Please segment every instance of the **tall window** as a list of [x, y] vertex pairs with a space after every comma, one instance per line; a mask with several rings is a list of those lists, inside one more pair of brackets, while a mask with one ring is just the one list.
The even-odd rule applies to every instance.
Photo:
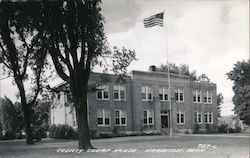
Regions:
[[97, 110], [97, 122], [98, 126], [106, 126], [110, 125], [110, 111], [108, 110], [99, 109], [101, 110]]
[[108, 85], [103, 85], [96, 88], [98, 89], [97, 92], [97, 99], [106, 100], [110, 99], [109, 98], [109, 89]]
[[125, 88], [126, 90], [125, 86], [118, 85], [114, 85], [113, 87], [114, 93], [114, 100], [126, 100], [126, 91]]
[[152, 110], [147, 110], [143, 111], [143, 124], [146, 125], [153, 125], [154, 123], [154, 111]]
[[159, 93], [160, 101], [168, 101], [168, 89], [164, 87], [160, 87], [159, 89]]
[[126, 126], [127, 124], [127, 112], [124, 110], [115, 110], [115, 125], [122, 126]]
[[212, 124], [213, 122], [213, 112], [207, 112], [209, 111], [205, 112], [204, 119], [205, 117], [205, 123]]
[[202, 112], [198, 111], [196, 111], [195, 114], [195, 123], [200, 124], [202, 124]]
[[184, 102], [184, 89], [178, 89], [180, 88], [176, 89], [175, 88], [174, 94], [175, 92], [175, 98], [177, 102]]
[[193, 102], [196, 103], [201, 103], [201, 91], [199, 90], [194, 90], [193, 93]]
[[76, 117], [74, 112], [72, 112], [72, 126], [75, 127], [77, 126]]
[[204, 104], [205, 103], [211, 104], [212, 102], [212, 92], [210, 91], [205, 91], [207, 92], [204, 92], [203, 96], [204, 100]]
[[153, 99], [153, 91], [152, 87], [147, 86], [143, 86], [141, 87], [142, 95], [142, 100], [145, 101], [152, 101]]
[[185, 124], [185, 112], [179, 111], [177, 113], [177, 124]]

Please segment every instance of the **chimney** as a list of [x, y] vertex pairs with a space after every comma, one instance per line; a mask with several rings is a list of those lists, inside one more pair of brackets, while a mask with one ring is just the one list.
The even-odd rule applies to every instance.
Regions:
[[156, 70], [156, 66], [155, 65], [151, 65], [149, 68], [150, 73], [151, 72], [155, 72]]

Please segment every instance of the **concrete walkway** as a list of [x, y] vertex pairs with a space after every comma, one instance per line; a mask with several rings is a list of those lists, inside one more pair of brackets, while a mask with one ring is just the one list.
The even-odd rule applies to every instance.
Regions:
[[241, 133], [237, 134], [177, 134], [175, 135], [182, 136], [186, 136], [201, 137], [229, 137], [234, 138], [232, 137], [239, 138], [249, 138], [249, 134]]

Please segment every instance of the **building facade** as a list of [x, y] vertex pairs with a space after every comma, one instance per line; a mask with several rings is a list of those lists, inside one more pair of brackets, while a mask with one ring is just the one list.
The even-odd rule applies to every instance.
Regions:
[[[101, 132], [112, 132], [116, 130], [127, 132], [158, 131], [168, 133], [172, 125], [173, 132], [194, 132], [195, 128], [199, 127], [199, 130], [205, 130], [209, 126], [210, 128], [217, 129], [218, 122], [217, 117], [216, 92], [216, 85], [212, 83], [204, 83], [191, 81], [189, 76], [170, 74], [170, 92], [169, 89], [168, 74], [166, 73], [151, 71], [147, 72], [141, 71], [132, 71], [129, 76], [123, 77], [111, 74], [92, 73], [90, 76], [89, 85], [97, 87], [97, 90], [89, 93], [88, 96], [88, 113], [89, 129]], [[51, 124], [67, 124], [76, 128], [76, 118], [74, 110], [70, 107], [66, 106], [68, 97], [63, 92], [59, 92], [55, 98], [53, 107], [51, 110]], [[170, 99], [171, 101], [171, 109], [170, 106]]]

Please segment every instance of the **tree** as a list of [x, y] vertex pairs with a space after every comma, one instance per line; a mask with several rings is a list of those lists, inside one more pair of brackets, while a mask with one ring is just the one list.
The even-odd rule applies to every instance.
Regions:
[[250, 60], [246, 61], [242, 60], [244, 61], [238, 61], [234, 66], [233, 70], [228, 73], [227, 74], [228, 78], [233, 81], [233, 86], [232, 88], [234, 92], [233, 101], [234, 105], [234, 112], [245, 124], [250, 125]]
[[0, 98], [1, 105], [2, 103], [3, 111], [4, 123], [7, 131], [11, 132], [17, 135], [18, 134], [20, 134], [22, 129], [23, 129], [24, 125], [23, 116], [20, 103], [17, 103], [13, 104], [11, 100], [5, 96], [4, 98]]
[[115, 73], [126, 74], [126, 68], [135, 58], [135, 52], [124, 48], [121, 50], [115, 47], [112, 52], [108, 47], [103, 25], [104, 18], [100, 13], [101, 9], [100, 6], [101, 0], [59, 0], [57, 1], [44, 1], [40, 3], [41, 7], [39, 12], [34, 13], [35, 17], [34, 18], [37, 22], [36, 29], [37, 27], [38, 32], [43, 32], [47, 42], [44, 46], [48, 51], [51, 57], [58, 75], [68, 84], [72, 97], [76, 114], [78, 128], [79, 142], [79, 148], [84, 149], [88, 149], [93, 148], [90, 142], [88, 122], [87, 119], [87, 103], [88, 85], [89, 77], [92, 67], [96, 65], [107, 65], [109, 60], [111, 61], [112, 69]]
[[[46, 52], [42, 46], [43, 45], [43, 41], [41, 37], [43, 36], [42, 32], [35, 32], [30, 16], [38, 8], [34, 8], [29, 2], [21, 3], [23, 2], [17, 2], [1, 1], [0, 6], [0, 63], [4, 65], [4, 69], [8, 74], [8, 76], [13, 76], [15, 84], [17, 85], [19, 92], [19, 96], [21, 100], [23, 114], [24, 116], [26, 139], [27, 144], [33, 144], [32, 135], [30, 115], [31, 113], [31, 108], [34, 104], [38, 95], [42, 88], [41, 82], [43, 79], [44, 70], [43, 69], [46, 62]], [[29, 93], [28, 89], [25, 85], [25, 82], [29, 82], [31, 88], [31, 92]]]
[[34, 106], [32, 108], [33, 111], [31, 117], [32, 119], [31, 124], [32, 122], [33, 132], [34, 133], [33, 135], [40, 139], [44, 137], [46, 137], [47, 132], [49, 127], [49, 115], [50, 107], [51, 103], [43, 100], [38, 99]]
[[206, 83], [211, 83], [210, 79], [209, 78], [206, 74], [203, 74], [199, 76], [196, 81]]
[[[170, 71], [170, 73], [178, 74], [182, 75], [186, 75], [189, 76], [192, 81], [195, 81], [197, 79], [196, 72], [197, 71], [191, 71], [190, 73], [189, 66], [185, 64], [180, 64], [178, 67], [177, 65], [173, 63], [169, 63]], [[161, 64], [160, 66], [156, 68], [156, 71], [163, 72], [168, 72], [168, 65]]]
[[223, 97], [222, 93], [218, 93], [220, 94], [217, 94], [217, 105], [218, 117], [221, 117], [221, 104], [223, 104], [224, 97]]

